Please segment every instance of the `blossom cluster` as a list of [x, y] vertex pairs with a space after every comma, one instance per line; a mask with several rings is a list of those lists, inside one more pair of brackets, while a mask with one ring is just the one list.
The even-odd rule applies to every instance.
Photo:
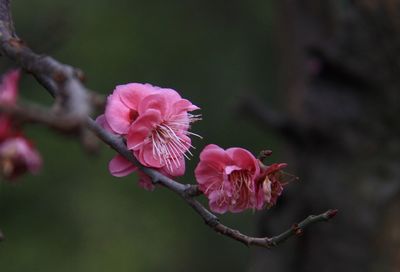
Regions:
[[[180, 96], [175, 90], [153, 86], [149, 84], [132, 83], [118, 86], [108, 98], [105, 113], [97, 118], [97, 122], [105, 129], [126, 139], [127, 147], [144, 166], [153, 168], [170, 177], [175, 177], [183, 175], [185, 171], [185, 157], [191, 154], [190, 148], [192, 147], [190, 135], [197, 135], [189, 131], [191, 123], [200, 119], [199, 115], [189, 113], [200, 108]], [[113, 176], [125, 176], [137, 170], [137, 168], [119, 154], [109, 164], [109, 170]], [[153, 185], [148, 177], [140, 172], [140, 185], [146, 189], [152, 189]]]
[[[21, 129], [8, 114], [0, 113], [0, 175], [7, 180], [13, 180], [17, 177], [27, 172], [36, 173], [40, 170], [42, 163], [41, 156], [35, 148], [33, 144], [28, 138], [24, 136]], [[11, 70], [3, 76], [0, 86], [0, 104], [3, 106], [12, 106], [16, 104], [18, 97], [18, 87], [20, 76], [20, 70]]]
[[[190, 149], [193, 148], [190, 136], [200, 136], [189, 131], [191, 124], [201, 119], [199, 115], [194, 115], [190, 112], [200, 109], [188, 100], [182, 98], [175, 90], [153, 86], [149, 84], [132, 83], [124, 85], [119, 85], [108, 98], [104, 115], [99, 116], [96, 121], [106, 130], [123, 138], [126, 142], [127, 148], [143, 166], [155, 169], [169, 177], [175, 177], [183, 175], [185, 171], [185, 159], [192, 155]], [[287, 167], [285, 163], [265, 165], [247, 150], [239, 147], [225, 149], [213, 144], [206, 146], [200, 155], [200, 161], [195, 170], [195, 174], [200, 190], [209, 200], [209, 205], [211, 210], [218, 213], [233, 212], [241, 212], [247, 209], [259, 210], [265, 207], [274, 206], [283, 189], [283, 168]], [[112, 175], [119, 177], [125, 176], [135, 171], [139, 173], [139, 185], [146, 189], [151, 190], [154, 186], [149, 178], [133, 164], [120, 155], [116, 155], [109, 163], [109, 170]]]
[[248, 151], [242, 148], [234, 147], [225, 150], [215, 144], [210, 144], [204, 148], [200, 155], [200, 161], [195, 170], [195, 175], [198, 182], [200, 190], [208, 197], [211, 210], [218, 213], [233, 212], [241, 212], [247, 209], [259, 210], [267, 206], [274, 206], [283, 189], [283, 185], [279, 177], [282, 168], [286, 167], [286, 164], [274, 164], [267, 166], [257, 159]]

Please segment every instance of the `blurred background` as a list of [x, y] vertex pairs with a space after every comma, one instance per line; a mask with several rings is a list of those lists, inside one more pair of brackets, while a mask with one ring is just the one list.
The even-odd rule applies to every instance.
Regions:
[[[115, 85], [131, 82], [146, 82], [175, 89], [202, 109], [203, 121], [194, 124], [192, 130], [203, 136], [204, 140], [194, 139], [195, 157], [187, 163], [187, 175], [178, 180], [194, 184], [193, 172], [199, 151], [208, 143], [215, 143], [223, 147], [242, 146], [256, 154], [265, 148], [275, 151], [269, 162], [289, 162], [288, 171], [300, 177], [300, 182], [290, 184], [275, 208], [264, 212], [222, 215], [223, 222], [248, 234], [259, 235], [276, 235], [308, 215], [322, 212], [329, 208], [338, 208], [340, 213], [332, 222], [312, 226], [300, 237], [292, 239], [275, 250], [249, 248], [217, 234], [207, 227], [197, 215], [174, 194], [161, 188], [149, 193], [138, 187], [135, 174], [119, 180], [107, 172], [107, 164], [115, 153], [104, 144], [96, 155], [87, 154], [76, 140], [39, 126], [30, 125], [25, 129], [43, 155], [44, 166], [40, 175], [22, 177], [16, 184], [0, 183], [0, 226], [7, 239], [0, 244], [0, 270], [5, 272], [24, 271], [232, 271], [352, 271], [400, 271], [400, 222], [397, 217], [400, 210], [399, 125], [399, 92], [400, 2], [395, 0], [319, 0], [243, 1], [79, 0], [61, 1], [39, 0], [13, 0], [13, 14], [17, 33], [37, 52], [51, 55], [62, 62], [78, 67], [86, 73], [88, 87], [105, 95], [111, 93]], [[53, 100], [31, 76], [24, 75], [21, 86], [22, 98], [51, 106]], [[1, 58], [2, 72], [12, 65]]]

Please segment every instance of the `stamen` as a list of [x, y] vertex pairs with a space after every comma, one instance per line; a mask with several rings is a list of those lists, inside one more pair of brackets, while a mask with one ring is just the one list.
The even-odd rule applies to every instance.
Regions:
[[202, 138], [200, 135], [184, 130], [182, 130], [182, 126], [186, 126], [190, 123], [199, 120], [199, 115], [188, 115], [188, 119], [184, 119], [165, 122], [157, 126], [153, 131], [151, 135], [148, 140], [152, 143], [153, 148], [152, 153], [153, 157], [159, 160], [161, 164], [165, 164], [167, 166], [168, 170], [172, 171], [172, 164], [177, 168], [181, 166], [181, 161], [180, 159], [182, 156], [189, 160], [193, 153], [189, 150], [194, 147], [177, 134], [182, 133], [188, 135], [192, 135], [197, 137]]

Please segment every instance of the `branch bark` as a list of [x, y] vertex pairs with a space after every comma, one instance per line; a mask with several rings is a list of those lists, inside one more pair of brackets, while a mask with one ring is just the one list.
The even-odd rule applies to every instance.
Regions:
[[[337, 211], [331, 210], [316, 216], [310, 216], [298, 224], [293, 225], [290, 229], [277, 236], [260, 238], [248, 236], [221, 223], [217, 216], [212, 213], [194, 198], [201, 194], [201, 193], [196, 185], [182, 184], [163, 175], [153, 169], [142, 166], [127, 148], [123, 139], [105, 130], [101, 127], [92, 119], [88, 115], [90, 107], [88, 105], [88, 89], [81, 83], [76, 72], [77, 70], [67, 65], [61, 63], [48, 56], [44, 57], [37, 54], [27, 47], [23, 41], [18, 38], [14, 32], [10, 12], [10, 0], [0, 0], [0, 52], [5, 56], [13, 60], [20, 66], [27, 71], [33, 74], [38, 81], [44, 86], [53, 97], [67, 101], [69, 113], [70, 113], [79, 120], [84, 117], [85, 122], [87, 127], [97, 135], [101, 140], [123, 156], [151, 178], [154, 184], [158, 184], [172, 191], [181, 197], [204, 221], [207, 225], [217, 232], [221, 234], [250, 246], [251, 245], [270, 248], [278, 245], [290, 237], [298, 233], [311, 224], [328, 220], [335, 216]], [[49, 125], [53, 125], [55, 120], [49, 120], [42, 117], [30, 117], [35, 121], [42, 122]], [[13, 109], [15, 114], [25, 115], [37, 115], [29, 110], [22, 111], [22, 109]]]

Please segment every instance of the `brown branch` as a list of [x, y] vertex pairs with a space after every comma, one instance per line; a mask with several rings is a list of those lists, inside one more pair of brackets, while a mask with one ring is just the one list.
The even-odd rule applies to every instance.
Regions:
[[13, 26], [12, 17], [10, 11], [10, 0], [1, 0], [0, 5], [0, 53], [14, 61], [22, 68], [28, 72], [33, 74], [38, 81], [48, 90], [52, 96], [60, 99], [63, 106], [65, 115], [76, 120], [77, 128], [83, 123], [86, 117], [91, 111], [89, 102], [88, 91], [82, 84], [80, 79], [81, 73], [77, 70], [70, 66], [63, 64], [48, 56], [39, 55], [34, 52], [20, 39], [16, 36]]
[[292, 118], [281, 112], [275, 110], [259, 101], [256, 97], [248, 96], [244, 96], [237, 106], [237, 110], [241, 115], [248, 116], [259, 122], [262, 126], [267, 128], [276, 132], [290, 143], [293, 143], [298, 145], [302, 145], [306, 143], [324, 142], [324, 143], [333, 141], [331, 133], [327, 133], [313, 124], [301, 122], [294, 118]]
[[3, 233], [0, 229], [0, 242], [4, 240], [5, 238]]
[[74, 131], [76, 124], [76, 119], [69, 116], [65, 116], [59, 113], [54, 110], [50, 110], [34, 104], [30, 103], [25, 103], [20, 105], [19, 104], [13, 105], [4, 105], [0, 104], [0, 112], [8, 115], [12, 117], [16, 121], [23, 123], [36, 123], [43, 124], [51, 128], [61, 131], [65, 132]]
[[94, 131], [99, 138], [131, 162], [136, 165], [152, 179], [153, 183], [161, 185], [176, 193], [186, 201], [188, 205], [192, 207], [203, 219], [205, 223], [217, 232], [248, 245], [252, 245], [270, 248], [278, 245], [295, 234], [298, 233], [311, 224], [323, 221], [327, 221], [335, 216], [338, 210], [329, 210], [324, 213], [317, 216], [312, 215], [290, 229], [277, 236], [260, 238], [248, 236], [221, 223], [218, 218], [208, 210], [194, 198], [201, 193], [196, 185], [182, 184], [175, 181], [161, 174], [157, 171], [153, 169], [147, 168], [141, 165], [133, 155], [131, 151], [127, 150], [126, 145], [122, 138], [115, 135], [103, 129], [91, 119], [89, 118], [87, 123], [90, 129]]
[[[202, 193], [196, 185], [182, 184], [165, 176], [153, 169], [142, 166], [133, 155], [131, 151], [127, 149], [125, 142], [122, 138], [105, 130], [90, 118], [85, 115], [87, 127], [95, 133], [103, 142], [107, 144], [132, 163], [151, 178], [154, 184], [158, 184], [176, 193], [190, 206], [194, 209], [205, 222], [209, 226], [217, 232], [248, 245], [260, 246], [269, 248], [275, 246], [284, 241], [291, 236], [301, 231], [309, 225], [317, 222], [329, 220], [338, 212], [332, 209], [318, 216], [310, 216], [306, 219], [288, 230], [277, 236], [269, 238], [268, 237], [260, 238], [245, 235], [220, 223], [219, 219], [194, 198]], [[57, 98], [64, 97], [70, 101], [71, 111], [77, 106], [79, 115], [88, 110], [81, 110], [87, 103], [77, 100], [82, 93], [87, 93], [87, 90], [76, 77], [73, 67], [62, 64], [49, 57], [42, 57], [36, 54], [30, 49], [20, 40], [13, 34], [11, 17], [9, 13], [9, 0], [0, 0], [0, 52], [16, 62], [23, 68], [33, 74], [44, 87], [48, 90], [50, 94]], [[39, 121], [40, 117], [35, 120]]]
[[243, 243], [248, 246], [253, 245], [269, 248], [275, 247], [287, 240], [289, 237], [302, 234], [303, 230], [308, 226], [314, 223], [331, 220], [329, 219], [333, 218], [337, 214], [338, 210], [329, 210], [319, 215], [311, 215], [299, 223], [294, 225], [289, 229], [282, 233], [276, 236], [270, 238], [266, 237], [262, 238], [249, 237], [241, 233], [237, 230], [232, 229], [222, 224], [218, 224], [213, 227], [216, 231], [233, 239]]
[[303, 137], [304, 132], [305, 132], [302, 126], [284, 114], [276, 111], [265, 105], [261, 102], [256, 97], [248, 96], [244, 96], [240, 101], [237, 107], [238, 111], [246, 116], [250, 116], [262, 124], [261, 125], [273, 130], [279, 133], [285, 137], [290, 139], [295, 138]]

